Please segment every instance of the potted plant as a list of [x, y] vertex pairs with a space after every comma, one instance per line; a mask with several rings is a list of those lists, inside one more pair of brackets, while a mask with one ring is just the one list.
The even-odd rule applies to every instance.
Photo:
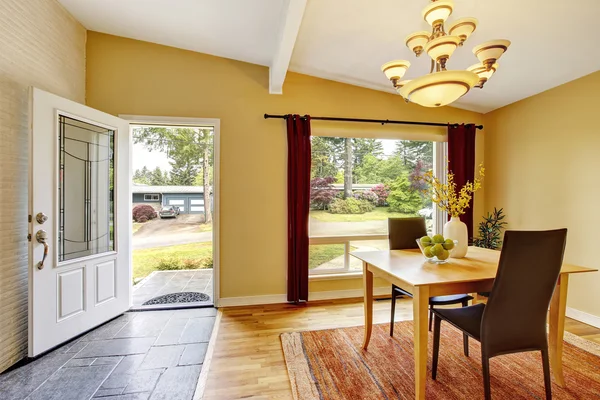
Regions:
[[434, 176], [431, 170], [425, 173], [420, 179], [426, 184], [426, 188], [422, 190], [423, 194], [430, 199], [440, 209], [447, 212], [452, 218], [444, 225], [443, 236], [446, 238], [458, 241], [451, 254], [452, 258], [461, 258], [466, 255], [468, 248], [468, 232], [466, 224], [460, 221], [460, 217], [470, 205], [473, 194], [482, 187], [481, 182], [484, 176], [485, 170], [482, 163], [479, 167], [479, 176], [475, 178], [473, 182], [467, 181], [465, 185], [458, 191], [456, 185], [453, 172], [448, 169], [447, 175], [444, 183]]

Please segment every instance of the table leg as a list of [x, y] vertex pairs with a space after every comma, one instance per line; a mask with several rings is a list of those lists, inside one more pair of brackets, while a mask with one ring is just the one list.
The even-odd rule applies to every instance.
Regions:
[[549, 318], [549, 345], [550, 361], [554, 377], [557, 383], [563, 388], [565, 384], [562, 365], [563, 345], [564, 330], [568, 283], [568, 274], [561, 274], [551, 300]]
[[428, 344], [428, 318], [429, 290], [429, 286], [415, 286], [413, 293], [413, 312], [414, 334], [414, 347], [415, 369], [415, 399], [425, 399], [425, 391], [427, 376]]
[[368, 270], [368, 264], [365, 262], [363, 262], [363, 277], [364, 299], [364, 314], [365, 320], [364, 329], [363, 349], [367, 349], [370, 339], [372, 331], [373, 313], [373, 273]]

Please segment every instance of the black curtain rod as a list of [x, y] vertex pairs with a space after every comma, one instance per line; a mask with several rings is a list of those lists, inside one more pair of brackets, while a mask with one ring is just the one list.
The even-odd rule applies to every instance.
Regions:
[[[446, 127], [449, 125], [457, 126], [459, 124], [451, 124], [428, 122], [405, 121], [393, 120], [385, 119], [387, 120], [368, 119], [352, 118], [330, 117], [320, 117], [310, 116], [311, 120], [339, 121], [348, 122], [380, 123], [381, 125], [390, 124], [418, 125], [423, 126], [435, 126]], [[278, 115], [273, 115], [264, 113], [264, 119], [274, 118], [283, 119], [288, 119], [292, 114]], [[476, 128], [477, 129], [483, 129], [483, 125], [475, 125]], [[474, 125], [474, 124], [466, 124], [469, 125]]]

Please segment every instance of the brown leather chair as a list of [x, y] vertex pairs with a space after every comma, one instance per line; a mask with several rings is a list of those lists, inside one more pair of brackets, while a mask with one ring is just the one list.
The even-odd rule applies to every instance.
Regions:
[[485, 398], [491, 400], [489, 359], [496, 356], [513, 353], [531, 351], [541, 351], [543, 364], [546, 398], [551, 400], [551, 385], [546, 328], [547, 311], [560, 273], [566, 240], [567, 229], [547, 231], [507, 231], [505, 235], [496, 278], [487, 304], [480, 304], [459, 309], [434, 309], [434, 335], [432, 377], [436, 380], [440, 339], [440, 326], [443, 319], [481, 343], [483, 375]]
[[[427, 235], [425, 219], [421, 217], [416, 217], [412, 218], [388, 218], [389, 246], [390, 250], [416, 249], [418, 246], [415, 240]], [[467, 306], [472, 297], [466, 294], [458, 294], [460, 295], [439, 296], [431, 297], [429, 300], [430, 311], [429, 330], [431, 330], [431, 325], [433, 317], [432, 311], [435, 306], [441, 305], [462, 304], [463, 307]], [[392, 301], [390, 331], [390, 336], [393, 336], [394, 324], [395, 305], [397, 297], [403, 295], [412, 297], [412, 294], [392, 284]], [[465, 334], [464, 352], [468, 357], [468, 337]]]

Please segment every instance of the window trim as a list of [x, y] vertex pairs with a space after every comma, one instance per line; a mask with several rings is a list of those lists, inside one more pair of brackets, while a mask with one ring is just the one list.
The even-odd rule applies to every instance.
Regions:
[[[153, 194], [144, 194], [144, 201], [160, 201], [160, 194], [156, 193], [151, 193]], [[148, 198], [149, 196], [153, 196], [149, 198]], [[153, 197], [156, 196], [156, 198]]]

